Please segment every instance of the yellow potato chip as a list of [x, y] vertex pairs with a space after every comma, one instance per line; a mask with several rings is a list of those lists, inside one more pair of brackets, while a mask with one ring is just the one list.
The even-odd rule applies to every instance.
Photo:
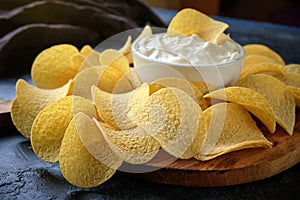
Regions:
[[293, 94], [295, 101], [296, 106], [300, 108], [300, 88], [295, 87], [291, 86], [287, 86], [287, 87], [292, 94]]
[[126, 56], [127, 53], [128, 55], [131, 51], [131, 45], [132, 37], [130, 36], [129, 35], [125, 43], [118, 51], [124, 55]]
[[189, 8], [181, 10], [177, 13], [168, 26], [167, 35], [170, 36], [181, 34], [182, 35], [189, 36], [193, 34], [197, 34], [200, 37], [206, 41], [210, 41], [212, 42], [214, 41], [229, 27], [228, 24], [222, 22], [216, 21], [204, 14], [196, 10]]
[[31, 128], [34, 120], [36, 116], [29, 113], [28, 112], [25, 108], [20, 106], [17, 98], [15, 98], [12, 103], [11, 108], [11, 115], [12, 121], [15, 126], [17, 129], [24, 137], [29, 138], [30, 138], [31, 132]]
[[36, 155], [43, 160], [49, 162], [57, 162], [60, 148], [61, 142], [64, 136], [65, 130], [75, 114], [79, 112], [83, 112], [92, 117], [96, 117], [96, 112], [93, 104], [89, 101], [81, 97], [75, 96], [67, 96], [49, 105], [40, 112], [34, 121], [31, 131], [31, 141], [32, 147]]
[[300, 74], [293, 73], [289, 73], [287, 74], [279, 75], [275, 76], [278, 80], [282, 81], [285, 85], [287, 85], [289, 90], [292, 94], [295, 100], [296, 106], [299, 107], [300, 107]]
[[114, 67], [119, 70], [125, 74], [127, 74], [130, 70], [129, 62], [128, 62], [127, 58], [123, 54], [116, 50], [110, 49], [106, 49], [108, 50], [103, 51], [99, 59], [100, 64], [103, 65], [107, 65], [111, 67]]
[[84, 188], [88, 188], [95, 187], [101, 184], [107, 180], [112, 177], [116, 170], [107, 166], [103, 164], [91, 155], [85, 147], [79, 137], [77, 131], [75, 122], [72, 120], [66, 130], [65, 137], [63, 138], [61, 148], [59, 154], [60, 168], [63, 175], [67, 181], [76, 186]]
[[114, 94], [108, 93], [94, 86], [92, 90], [93, 94], [93, 100], [96, 106], [99, 115], [103, 120], [105, 122], [114, 127], [118, 129], [130, 129], [136, 126], [136, 123], [132, 122], [128, 115], [129, 110], [136, 104], [140, 102], [149, 97], [149, 85], [145, 85], [130, 92], [121, 94]]
[[152, 28], [148, 25], [146, 25], [142, 31], [135, 40], [136, 41], [137, 41], [145, 37], [150, 36], [154, 33], [152, 33]]
[[80, 53], [80, 54], [84, 56], [85, 57], [87, 57], [93, 50], [93, 48], [89, 45], [85, 45], [81, 48]]
[[186, 80], [177, 78], [163, 78], [155, 81], [150, 84], [150, 94], [151, 94], [162, 88], [169, 87], [173, 87], [181, 90], [185, 92], [192, 97], [195, 101], [195, 102], [199, 104], [202, 109], [206, 109], [209, 105], [207, 101], [204, 98], [203, 100], [203, 95], [197, 87], [193, 84]]
[[47, 89], [52, 89], [60, 87], [66, 84], [70, 79], [74, 78], [78, 71], [78, 66], [72, 64], [71, 57], [79, 52], [77, 48], [71, 45], [67, 44], [62, 44], [60, 45], [56, 45], [42, 51], [35, 59], [32, 66], [31, 72], [31, 76], [34, 83], [37, 87]]
[[280, 125], [292, 136], [295, 122], [295, 102], [293, 96], [286, 86], [282, 82], [271, 76], [263, 74], [256, 74], [248, 76], [241, 80], [236, 84], [238, 86], [250, 88], [265, 97], [270, 104], [272, 105], [275, 115], [276, 122]]
[[288, 64], [290, 65], [286, 65], [286, 69], [288, 73], [293, 73], [300, 74], [300, 64]]
[[259, 147], [268, 148], [272, 146], [272, 143], [267, 140], [263, 135], [259, 128], [257, 127], [255, 121], [251, 117], [247, 110], [237, 104], [231, 103], [220, 103], [214, 105], [203, 112], [203, 117], [207, 120], [208, 128], [201, 150], [195, 158], [203, 161], [212, 159], [216, 157], [230, 152], [247, 148], [257, 148]]
[[190, 82], [194, 85], [195, 85], [202, 94], [205, 94], [209, 92], [213, 91], [217, 89], [216, 87], [209, 84], [210, 83], [202, 82]]
[[249, 68], [250, 68], [255, 65], [265, 63], [276, 63], [275, 61], [268, 57], [261, 55], [247, 55], [249, 56], [245, 56], [242, 67], [242, 73]]
[[109, 146], [105, 140], [102, 133], [95, 122], [100, 123], [94, 117], [94, 120], [87, 115], [81, 112], [78, 112], [74, 117], [75, 125], [77, 132], [77, 133], [88, 152], [96, 159], [103, 164], [113, 169], [117, 170], [121, 165], [123, 161], [120, 157], [120, 156], [115, 154]]
[[206, 98], [213, 98], [220, 99], [241, 105], [243, 107], [253, 114], [255, 116], [268, 128], [271, 133], [275, 132], [276, 123], [274, 111], [272, 107], [268, 101], [261, 95], [253, 90], [243, 87], [228, 87], [226, 88], [217, 90], [210, 93], [209, 93], [203, 97]]
[[[199, 124], [202, 111], [198, 104], [186, 93], [181, 90], [174, 88], [162, 88], [150, 96], [150, 97], [136, 105], [129, 111], [129, 115], [133, 121], [137, 123], [141, 127], [151, 136], [159, 142], [162, 148], [170, 154], [176, 157], [189, 157], [184, 155], [187, 151], [191, 151], [190, 148], [192, 146], [198, 131]], [[193, 154], [193, 152], [188, 154]]]
[[21, 79], [16, 82], [16, 88], [17, 102], [15, 102], [12, 108], [11, 113], [15, 127], [17, 128], [19, 132], [27, 138], [30, 138], [31, 131], [31, 127], [35, 118], [41, 110], [50, 104], [70, 94], [72, 90], [73, 86], [73, 82], [71, 80], [65, 85], [59, 88], [53, 89], [43, 89], [35, 87], [31, 85], [24, 80]]
[[97, 86], [99, 82], [99, 80], [101, 76], [105, 70], [105, 67], [103, 66], [93, 66], [95, 67], [90, 67], [78, 73], [74, 79], [73, 95], [83, 97], [89, 100], [92, 100], [91, 93], [91, 87], [94, 86], [92, 85]]
[[[80, 69], [80, 70], [77, 71], [81, 71], [82, 65], [84, 65], [84, 62], [86, 58], [85, 56], [79, 53], [75, 54], [70, 58], [72, 63], [74, 67]], [[90, 66], [86, 66], [85, 68], [89, 67]]]
[[268, 57], [280, 64], [284, 66], [285, 64], [285, 63], [282, 57], [277, 53], [268, 47], [264, 45], [260, 44], [250, 44], [243, 46], [243, 47], [245, 51], [246, 56], [251, 55], [260, 55]]
[[[106, 67], [104, 71], [101, 75], [99, 79], [98, 86], [101, 90], [111, 93], [123, 93], [131, 91], [133, 88], [132, 84], [129, 78], [126, 73], [117, 68], [113, 65], [110, 65]], [[128, 70], [130, 70], [129, 67]]]
[[142, 164], [147, 162], [151, 160], [158, 152], [160, 148], [160, 144], [156, 140], [150, 136], [140, 127], [135, 127], [131, 129], [127, 130], [116, 130], [110, 127], [103, 123], [97, 122], [97, 124], [103, 135], [108, 144], [115, 153], [126, 162], [133, 164]]
[[276, 75], [277, 74], [282, 74], [286, 73], [286, 69], [284, 65], [279, 64], [275, 63], [259, 63], [261, 64], [256, 64], [249, 67], [244, 70], [240, 75], [239, 79], [241, 79], [247, 76], [252, 74], [265, 73], [271, 73]]
[[292, 86], [295, 87], [300, 88], [300, 74], [288, 73], [286, 74], [276, 75], [275, 77], [286, 85], [288, 86]]

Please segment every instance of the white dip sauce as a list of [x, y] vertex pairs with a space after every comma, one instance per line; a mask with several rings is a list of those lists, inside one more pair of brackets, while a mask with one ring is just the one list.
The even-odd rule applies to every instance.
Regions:
[[140, 39], [136, 45], [136, 49], [142, 54], [148, 57], [159, 61], [176, 64], [188, 64], [195, 65], [212, 64], [223, 63], [234, 60], [239, 59], [241, 55], [238, 44], [228, 37], [221, 45], [217, 45], [217, 40], [214, 42], [209, 42], [205, 41], [195, 34], [188, 37], [184, 36], [178, 36], [168, 37], [164, 34], [154, 34], [154, 35]]

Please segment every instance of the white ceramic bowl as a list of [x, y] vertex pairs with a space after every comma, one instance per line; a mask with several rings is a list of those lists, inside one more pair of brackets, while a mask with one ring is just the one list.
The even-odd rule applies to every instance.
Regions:
[[219, 88], [229, 86], [233, 84], [238, 80], [240, 73], [245, 54], [243, 48], [239, 45], [238, 45], [241, 56], [239, 59], [230, 61], [225, 63], [213, 64], [204, 64], [195, 66], [187, 64], [176, 64], [164, 62], [150, 58], [143, 54], [138, 51], [137, 46], [139, 41], [135, 41], [132, 46], [133, 62], [138, 75], [142, 82], [151, 82], [160, 78], [175, 77], [185, 79], [189, 81], [196, 82], [205, 82], [209, 84], [213, 85]]

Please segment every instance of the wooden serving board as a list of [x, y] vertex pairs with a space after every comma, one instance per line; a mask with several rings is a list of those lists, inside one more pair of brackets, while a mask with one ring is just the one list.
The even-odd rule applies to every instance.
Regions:
[[[126, 175], [145, 180], [158, 183], [188, 186], [222, 186], [246, 183], [267, 178], [277, 174], [291, 167], [300, 162], [300, 109], [297, 109], [296, 114], [296, 121], [293, 135], [289, 136], [281, 127], [277, 126], [277, 131], [273, 134], [266, 133], [266, 137], [274, 144], [273, 148], [265, 149], [259, 148], [242, 150], [223, 155], [212, 160], [203, 162], [192, 159], [184, 160], [178, 159], [170, 163], [174, 158], [168, 154], [162, 151], [150, 162], [144, 165], [136, 166], [138, 168], [139, 167], [153, 169], [157, 169], [157, 170], [145, 173], [130, 173], [122, 172]], [[0, 101], [0, 126], [6, 126], [11, 125], [10, 111], [11, 101]], [[261, 127], [263, 132], [268, 132], [265, 128]]]

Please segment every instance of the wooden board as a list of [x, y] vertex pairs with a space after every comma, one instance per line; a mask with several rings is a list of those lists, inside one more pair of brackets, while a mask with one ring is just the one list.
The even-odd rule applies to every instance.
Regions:
[[0, 127], [5, 126], [13, 125], [12, 124], [10, 116], [11, 101], [0, 100]]
[[[136, 165], [130, 167], [136, 167], [137, 171], [141, 167], [151, 169], [159, 169], [157, 170], [145, 173], [123, 173], [129, 176], [153, 182], [176, 185], [191, 186], [221, 186], [232, 185], [250, 182], [263, 179], [277, 174], [287, 169], [300, 162], [300, 109], [297, 109], [295, 126], [293, 135], [289, 136], [279, 125], [276, 132], [272, 135], [267, 133], [266, 136], [274, 144], [273, 148], [267, 149], [250, 149], [233, 152], [216, 158], [210, 161], [201, 162], [194, 159], [184, 160], [178, 159], [170, 164], [169, 163], [175, 159], [163, 151], [162, 151], [150, 162], [145, 165], [140, 166]], [[0, 101], [0, 126], [11, 125], [10, 114], [10, 101]], [[263, 132], [268, 132], [265, 128], [261, 127]]]

